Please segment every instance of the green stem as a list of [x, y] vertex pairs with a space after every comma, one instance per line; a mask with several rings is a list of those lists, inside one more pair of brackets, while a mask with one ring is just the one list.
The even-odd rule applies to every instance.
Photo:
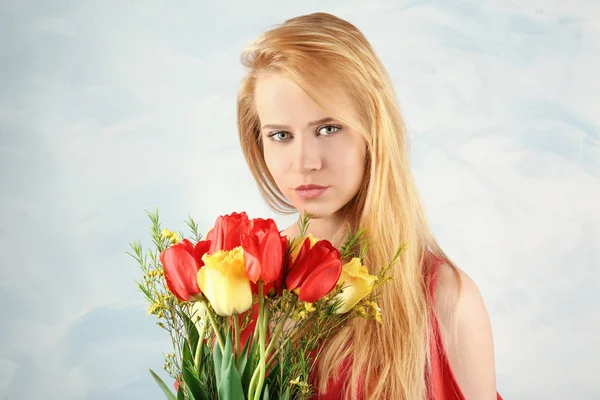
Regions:
[[203, 321], [203, 324], [200, 333], [196, 349], [194, 361], [195, 366], [195, 370], [199, 373], [200, 371], [199, 369], [201, 356], [201, 352], [203, 348], [204, 343], [204, 339], [206, 335], [207, 324], [208, 325], [207, 321]]
[[241, 345], [240, 332], [239, 317], [236, 313], [232, 316], [233, 320], [233, 323], [235, 339], [234, 348], [234, 357], [236, 368], [239, 370], [241, 358], [239, 355], [242, 353]]
[[282, 350], [284, 350], [286, 345], [290, 342], [294, 342], [298, 336], [303, 334], [303, 330], [308, 324], [310, 322], [308, 318], [298, 323], [299, 324], [293, 327], [294, 335], [287, 336], [285, 340], [279, 344], [274, 352], [271, 357], [267, 365], [269, 369], [273, 366], [276, 361], [277, 357]]
[[207, 314], [216, 336], [218, 342], [221, 348], [221, 351], [224, 352], [225, 347], [225, 343], [216, 323], [215, 317], [210, 307], [207, 304]]
[[259, 358], [259, 364], [256, 369], [255, 369], [250, 382], [248, 392], [248, 400], [253, 400], [255, 399], [260, 400], [260, 392], [256, 393], [257, 388], [259, 379], [259, 376], [261, 372], [261, 367], [260, 362], [261, 360]]
[[236, 353], [241, 353], [241, 347], [240, 349], [241, 343], [240, 345], [241, 340], [240, 335], [240, 330], [239, 319], [237, 314], [232, 315], [234, 329], [235, 339], [235, 345], [237, 350]]
[[263, 292], [263, 284], [262, 281], [259, 285], [259, 301], [262, 300], [259, 312], [263, 315], [259, 315], [260, 330], [259, 335], [260, 365], [259, 363], [260, 373], [258, 377], [258, 381], [256, 391], [256, 399], [260, 399], [262, 390], [264, 383], [266, 372], [266, 338], [268, 318], [267, 313], [268, 310], [265, 308], [265, 304]]
[[291, 338], [289, 337], [288, 336], [281, 344], [281, 346], [276, 349], [272, 356], [267, 364], [267, 368], [269, 368], [269, 369], [275, 364], [277, 357], [282, 349], [290, 342]]
[[[256, 343], [258, 337], [259, 329], [260, 325], [259, 327], [258, 319], [255, 326], [255, 329], [253, 335], [252, 343]], [[260, 303], [259, 306], [260, 308]]]
[[248, 396], [249, 396], [249, 400], [260, 399], [260, 395], [264, 381], [265, 369], [266, 365], [265, 358], [265, 347], [266, 333], [264, 320], [265, 318], [264, 297], [263, 293], [264, 287], [264, 282], [260, 281], [258, 283], [258, 298], [259, 314], [256, 326], [255, 337], [258, 330], [259, 348], [260, 355], [258, 368], [256, 368], [251, 379]]
[[286, 310], [275, 333], [266, 350], [266, 354], [269, 355], [276, 343], [283, 330], [285, 324], [296, 303], [296, 300], [292, 300], [294, 301], [291, 301]]

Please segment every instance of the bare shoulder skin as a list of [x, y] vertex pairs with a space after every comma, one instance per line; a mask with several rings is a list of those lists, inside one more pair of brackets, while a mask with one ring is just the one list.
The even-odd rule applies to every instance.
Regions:
[[455, 271], [447, 263], [440, 266], [435, 296], [440, 327], [451, 367], [459, 385], [467, 399], [496, 399], [496, 382], [494, 349], [491, 326], [488, 314], [481, 295], [474, 281], [462, 270], [457, 271], [460, 278], [460, 285]]

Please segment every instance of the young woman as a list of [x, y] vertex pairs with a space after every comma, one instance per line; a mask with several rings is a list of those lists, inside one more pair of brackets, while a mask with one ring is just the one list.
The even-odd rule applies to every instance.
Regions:
[[[313, 380], [319, 399], [500, 399], [496, 391], [493, 343], [489, 319], [479, 291], [471, 279], [451, 262], [438, 245], [428, 226], [410, 169], [406, 131], [389, 76], [367, 40], [355, 26], [330, 14], [317, 13], [293, 18], [261, 35], [241, 56], [247, 71], [238, 94], [238, 127], [243, 152], [263, 195], [274, 211], [285, 213], [308, 211], [314, 215], [308, 230], [313, 236], [340, 244], [348, 225], [365, 227], [371, 244], [364, 263], [373, 269], [390, 261], [399, 245], [407, 243], [408, 247], [394, 267], [394, 279], [385, 285], [380, 301], [383, 317], [381, 324], [371, 320], [358, 319], [327, 343], [317, 365]], [[300, 235], [295, 223], [283, 232], [291, 238]]]

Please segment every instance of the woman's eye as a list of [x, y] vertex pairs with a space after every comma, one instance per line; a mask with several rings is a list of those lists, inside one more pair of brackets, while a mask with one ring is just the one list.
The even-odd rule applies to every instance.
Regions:
[[318, 129], [319, 134], [324, 135], [329, 135], [334, 133], [341, 129], [340, 127], [335, 126], [331, 125], [327, 125], [322, 127]]
[[282, 131], [280, 132], [275, 132], [269, 135], [270, 138], [276, 141], [283, 141], [288, 139], [289, 137], [289, 133], [287, 132]]

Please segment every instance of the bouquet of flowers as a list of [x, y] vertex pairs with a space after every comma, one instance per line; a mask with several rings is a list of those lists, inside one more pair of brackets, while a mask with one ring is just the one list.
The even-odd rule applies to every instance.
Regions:
[[165, 355], [164, 369], [174, 380], [175, 394], [154, 371], [150, 372], [168, 399], [244, 399], [248, 400], [281, 399], [308, 399], [314, 394], [309, 379], [323, 342], [354, 317], [375, 318], [380, 322], [380, 310], [377, 304], [377, 289], [390, 278], [389, 269], [404, 247], [400, 247], [389, 264], [378, 269], [378, 275], [371, 275], [362, 262], [367, 247], [362, 230], [349, 234], [345, 244], [339, 250], [326, 240], [319, 240], [306, 233], [312, 215], [304, 213], [299, 224], [300, 236], [291, 240], [282, 235], [272, 219], [249, 219], [245, 212], [219, 216], [204, 240], [191, 216], [186, 223], [192, 232], [188, 237], [161, 227], [157, 210], [149, 213], [154, 248], [144, 253], [139, 241], [130, 245], [143, 273], [142, 282], [136, 282], [149, 304], [148, 313], [157, 317], [159, 326], [168, 332], [172, 340], [173, 352]]

